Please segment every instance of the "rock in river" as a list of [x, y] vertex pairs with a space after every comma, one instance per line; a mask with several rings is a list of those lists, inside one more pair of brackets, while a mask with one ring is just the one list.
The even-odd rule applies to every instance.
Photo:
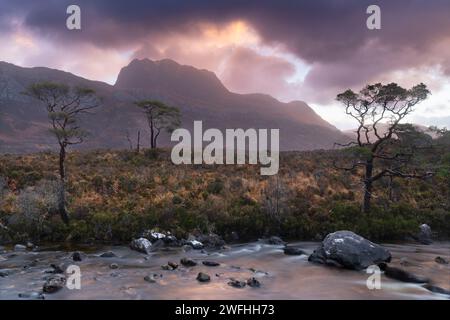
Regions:
[[260, 287], [261, 284], [260, 283], [256, 278], [252, 277], [247, 280], [247, 285], [251, 287], [256, 288]]
[[403, 282], [414, 283], [428, 283], [430, 279], [418, 276], [417, 276], [411, 273], [401, 269], [393, 267], [389, 267], [386, 263], [380, 263], [379, 266], [382, 271], [384, 271], [384, 273], [387, 277], [398, 280]]
[[15, 272], [14, 271], [13, 269], [12, 269], [0, 269], [0, 277], [6, 277]]
[[430, 245], [432, 242], [432, 234], [431, 229], [427, 224], [423, 224], [419, 226], [419, 231], [417, 235], [417, 240], [422, 244], [426, 245]]
[[45, 298], [45, 296], [40, 292], [30, 292], [28, 293], [19, 293], [18, 296], [20, 299], [35, 300], [44, 300]]
[[435, 258], [435, 262], [441, 264], [449, 264], [448, 260], [445, 259], [445, 258], [438, 256]]
[[43, 287], [43, 291], [46, 293], [53, 293], [58, 291], [63, 288], [66, 282], [66, 277], [63, 275], [59, 274], [55, 274], [47, 279]]
[[103, 253], [100, 255], [100, 257], [105, 258], [111, 258], [116, 257], [116, 254], [110, 251]]
[[293, 246], [286, 246], [283, 250], [286, 255], [304, 255], [306, 254], [301, 248]]
[[27, 247], [25, 245], [17, 244], [14, 247], [14, 251], [19, 252], [26, 251], [27, 249]]
[[73, 261], [78, 262], [82, 261], [82, 256], [80, 252], [74, 252], [72, 255], [72, 257]]
[[281, 239], [281, 238], [277, 236], [273, 236], [268, 239], [267, 238], [267, 243], [273, 245], [283, 245], [287, 243]]
[[186, 258], [182, 258], [180, 261], [180, 262], [183, 266], [190, 267], [196, 266], [197, 264], [196, 262], [190, 259]]
[[209, 282], [210, 280], [210, 276], [208, 274], [202, 272], [198, 273], [198, 274], [196, 279], [200, 282]]
[[233, 287], [236, 288], [244, 288], [246, 286], [246, 282], [237, 280], [235, 279], [230, 279], [230, 282], [229, 280], [228, 285]]
[[381, 246], [374, 243], [350, 231], [338, 231], [333, 233], [328, 234], [317, 249], [310, 255], [308, 260], [311, 262], [344, 267], [350, 269], [360, 270], [369, 267], [367, 266], [378, 264], [382, 262], [390, 262], [391, 258], [390, 252]]
[[220, 263], [213, 261], [203, 261], [202, 264], [206, 266], [213, 267], [220, 266]]
[[149, 254], [151, 250], [152, 245], [150, 241], [148, 239], [144, 238], [138, 238], [140, 239], [135, 239], [130, 243], [130, 247], [131, 249], [142, 253]]

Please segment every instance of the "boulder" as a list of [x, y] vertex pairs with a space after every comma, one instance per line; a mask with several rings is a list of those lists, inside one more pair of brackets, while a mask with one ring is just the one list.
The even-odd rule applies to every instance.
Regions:
[[74, 252], [72, 255], [72, 260], [76, 262], [78, 262], [82, 261], [82, 254], [79, 252]]
[[206, 266], [213, 267], [220, 266], [220, 263], [213, 261], [203, 261], [202, 264]]
[[12, 269], [0, 269], [0, 277], [6, 277], [15, 272], [14, 271], [13, 269]]
[[180, 261], [180, 262], [183, 266], [190, 267], [196, 266], [197, 264], [196, 262], [190, 259], [186, 258], [182, 258]]
[[211, 249], [220, 249], [225, 245], [225, 241], [219, 235], [212, 233], [208, 233], [210, 234], [204, 234], [197, 237], [197, 240], [203, 243], [204, 247]]
[[444, 289], [440, 287], [433, 285], [429, 284], [425, 284], [423, 287], [428, 290], [435, 293], [446, 295], [450, 296], [450, 290]]
[[100, 257], [105, 258], [110, 258], [117, 257], [116, 254], [111, 251], [110, 251], [100, 254]]
[[156, 281], [156, 277], [153, 273], [153, 275], [148, 275], [144, 277], [144, 280], [150, 283], [155, 283]]
[[50, 267], [52, 268], [52, 272], [50, 273], [59, 274], [63, 274], [64, 272], [64, 267], [61, 263], [61, 265], [51, 264]]
[[27, 247], [25, 245], [17, 244], [14, 247], [14, 251], [18, 252], [22, 252], [27, 250]]
[[208, 274], [202, 272], [198, 273], [198, 274], [196, 279], [200, 282], [209, 282], [210, 280], [210, 276]]
[[419, 226], [419, 231], [417, 235], [417, 240], [422, 244], [426, 245], [430, 245], [432, 242], [432, 234], [431, 229], [427, 224], [423, 224]]
[[174, 262], [170, 261], [168, 262], [168, 266], [169, 266], [174, 270], [178, 268], [178, 264]]
[[358, 270], [364, 269], [371, 265], [375, 265], [384, 262], [390, 262], [391, 258], [390, 252], [386, 249], [350, 231], [339, 231], [328, 234], [317, 249], [309, 256], [308, 260], [311, 262], [318, 263], [351, 269]]
[[254, 288], [257, 288], [261, 286], [260, 282], [257, 279], [253, 277], [247, 280], [247, 285]]
[[228, 283], [229, 286], [236, 288], [244, 288], [246, 286], [246, 282], [237, 280], [235, 279], [230, 279], [230, 281]]
[[273, 236], [268, 239], [267, 238], [267, 243], [273, 245], [284, 245], [287, 243], [281, 239], [281, 238], [277, 236]]
[[120, 266], [116, 263], [112, 263], [110, 266], [110, 269], [118, 269], [119, 267]]
[[200, 250], [204, 248], [204, 247], [203, 243], [195, 239], [189, 240], [189, 239], [185, 241], [185, 245], [186, 244], [192, 247], [192, 248], [196, 250]]
[[162, 239], [165, 244], [171, 246], [178, 246], [179, 244], [178, 240], [175, 236], [171, 235], [165, 235], [167, 236]]
[[152, 244], [148, 239], [144, 238], [138, 238], [140, 239], [135, 239], [131, 241], [130, 246], [131, 249], [142, 253], [149, 254], [151, 251]]
[[304, 255], [306, 254], [301, 248], [293, 246], [287, 246], [282, 250], [284, 250], [284, 254], [289, 255]]
[[397, 268], [388, 266], [386, 263], [380, 263], [379, 266], [382, 271], [384, 271], [384, 273], [387, 277], [398, 280], [403, 282], [414, 283], [428, 283], [430, 280], [427, 278], [415, 275], [407, 271]]
[[58, 291], [63, 288], [66, 282], [66, 277], [63, 275], [59, 274], [55, 274], [47, 279], [43, 287], [43, 291], [46, 293], [53, 293]]
[[435, 262], [439, 264], [449, 264], [449, 261], [442, 257], [440, 256], [438, 256], [435, 258]]
[[44, 300], [45, 298], [45, 296], [40, 292], [30, 292], [28, 293], [19, 293], [18, 296], [20, 299], [35, 300]]

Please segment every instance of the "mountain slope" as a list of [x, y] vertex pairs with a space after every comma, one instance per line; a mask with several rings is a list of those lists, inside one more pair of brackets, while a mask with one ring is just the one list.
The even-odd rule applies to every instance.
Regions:
[[[139, 99], [158, 99], [180, 108], [183, 116], [182, 128], [192, 129], [193, 120], [202, 120], [205, 128], [212, 127], [221, 129], [230, 128], [280, 128], [280, 146], [282, 150], [307, 150], [332, 147], [333, 143], [347, 139], [341, 132], [318, 116], [306, 103], [299, 101], [283, 103], [267, 95], [259, 94], [236, 94], [227, 90], [213, 72], [199, 70], [189, 66], [183, 66], [171, 60], [151, 61], [146, 59], [135, 60], [121, 70], [114, 86], [101, 82], [88, 80], [63, 71], [46, 68], [24, 68], [0, 61], [0, 82], [7, 84], [6, 89], [0, 92], [0, 152], [30, 152], [48, 149], [54, 147], [54, 139], [47, 131], [48, 126], [45, 108], [38, 102], [21, 94], [29, 84], [39, 81], [54, 81], [93, 88], [103, 99], [103, 104], [93, 115], [85, 116], [82, 120], [82, 125], [91, 132], [91, 138], [80, 148], [126, 148], [129, 144], [126, 137], [128, 132], [133, 141], [139, 129], [141, 132], [141, 141], [144, 146], [148, 146], [146, 121], [139, 109], [132, 104]], [[170, 145], [169, 135], [161, 136], [160, 146]]]

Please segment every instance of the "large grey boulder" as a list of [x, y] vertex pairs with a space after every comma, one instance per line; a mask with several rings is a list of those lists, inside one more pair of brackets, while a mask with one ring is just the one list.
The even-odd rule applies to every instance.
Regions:
[[428, 245], [432, 243], [432, 234], [430, 226], [427, 225], [427, 224], [423, 224], [419, 226], [419, 231], [417, 235], [417, 239], [421, 244]]
[[60, 290], [65, 286], [66, 282], [66, 278], [65, 276], [60, 274], [56, 274], [48, 278], [45, 283], [43, 287], [43, 292], [48, 293], [53, 293]]
[[151, 243], [148, 239], [144, 238], [138, 238], [140, 239], [135, 239], [130, 243], [130, 247], [131, 249], [142, 253], [149, 254], [151, 251], [152, 244]]
[[358, 270], [364, 269], [371, 265], [376, 265], [383, 262], [389, 262], [391, 259], [391, 255], [389, 251], [381, 246], [374, 243], [350, 231], [338, 231], [333, 233], [328, 234], [317, 249], [311, 254], [308, 260], [312, 262], [336, 266]]

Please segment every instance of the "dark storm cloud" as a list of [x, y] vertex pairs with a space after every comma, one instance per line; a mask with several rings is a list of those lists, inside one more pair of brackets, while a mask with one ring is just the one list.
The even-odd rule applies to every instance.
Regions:
[[[267, 42], [281, 43], [308, 61], [330, 61], [349, 57], [370, 38], [378, 38], [386, 46], [396, 47], [407, 46], [419, 48], [449, 33], [450, 19], [450, 4], [448, 0], [399, 0], [395, 1], [355, 0], [276, 1], [260, 0], [235, 1], [173, 0], [137, 0], [131, 1], [83, 0], [43, 0], [39, 1], [20, 0], [16, 1], [1, 1], [0, 7], [4, 15], [10, 13], [24, 15], [26, 25], [45, 34], [70, 35], [64, 27], [65, 10], [69, 4], [78, 4], [82, 9], [85, 30], [79, 40], [111, 45], [139, 40], [151, 34], [162, 34], [168, 32], [181, 32], [195, 29], [195, 22], [206, 21], [220, 24], [236, 19], [242, 19], [249, 22]], [[367, 16], [365, 11], [369, 4], [379, 4], [382, 9], [382, 31], [370, 31], [364, 26]], [[112, 30], [115, 34], [108, 34], [106, 30]]]

